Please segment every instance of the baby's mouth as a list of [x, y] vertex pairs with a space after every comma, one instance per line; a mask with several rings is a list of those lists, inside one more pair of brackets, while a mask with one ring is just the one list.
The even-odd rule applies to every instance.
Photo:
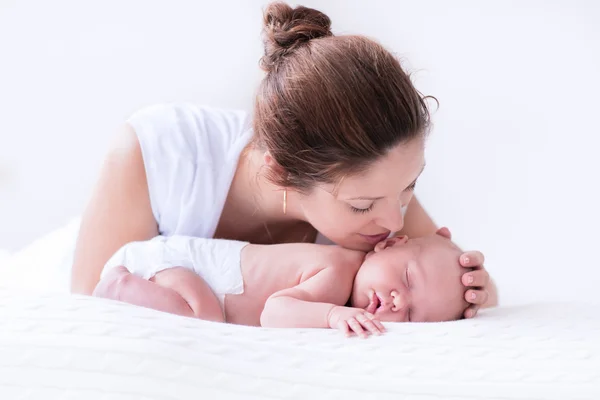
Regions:
[[372, 314], [374, 314], [381, 308], [382, 304], [381, 298], [379, 297], [375, 291], [371, 291], [370, 294], [370, 302], [366, 309], [366, 311]]
[[376, 308], [375, 312], [376, 312], [381, 308], [382, 304], [382, 302], [380, 298], [376, 293], [375, 296]]

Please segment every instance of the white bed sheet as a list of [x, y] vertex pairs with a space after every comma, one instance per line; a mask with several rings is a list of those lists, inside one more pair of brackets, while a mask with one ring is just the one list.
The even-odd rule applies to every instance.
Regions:
[[57, 294], [33, 295], [0, 289], [0, 399], [236, 399], [401, 399], [422, 400], [445, 399], [528, 399], [600, 399], [600, 311], [597, 307], [574, 304], [547, 304], [500, 308], [484, 312], [476, 319], [437, 324], [388, 324], [389, 333], [368, 339], [346, 338], [331, 330], [264, 329], [213, 323], [177, 316], [106, 300]]
[[10, 256], [10, 252], [8, 250], [2, 249], [0, 247], [0, 269], [3, 268], [1, 267], [7, 263]]
[[69, 293], [72, 261], [81, 218], [75, 217], [60, 227], [38, 238], [16, 252], [0, 257], [0, 277], [1, 275], [0, 287], [8, 287], [13, 289], [34, 290], [40, 292]]

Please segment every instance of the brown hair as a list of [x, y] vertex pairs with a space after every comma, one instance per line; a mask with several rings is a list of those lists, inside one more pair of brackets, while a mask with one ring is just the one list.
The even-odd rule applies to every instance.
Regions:
[[426, 133], [429, 123], [429, 114], [425, 99], [413, 86], [408, 75], [403, 71], [398, 60], [380, 44], [363, 36], [334, 36], [330, 30], [331, 22], [329, 17], [319, 11], [301, 6], [294, 8], [277, 1], [265, 9], [263, 36], [265, 52], [260, 64], [266, 75], [259, 87], [255, 104], [253, 124], [256, 143], [269, 151], [282, 170], [268, 175], [274, 184], [307, 192], [317, 183], [333, 183], [345, 176], [360, 172], [392, 148]]

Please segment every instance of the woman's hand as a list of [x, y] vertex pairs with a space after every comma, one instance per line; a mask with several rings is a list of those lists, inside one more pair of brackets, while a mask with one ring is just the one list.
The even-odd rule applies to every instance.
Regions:
[[[469, 251], [461, 254], [459, 262], [462, 267], [470, 269], [462, 275], [461, 281], [467, 288], [465, 295], [465, 299], [470, 305], [463, 314], [465, 318], [471, 318], [475, 316], [479, 308], [484, 307], [497, 306], [497, 290], [488, 273], [483, 266], [484, 260], [484, 255], [478, 251]], [[451, 240], [452, 238], [450, 230], [446, 227], [442, 227], [435, 233]]]
[[[471, 304], [465, 311], [464, 315], [467, 319], [475, 316], [479, 308], [495, 306], [498, 304], [497, 291], [495, 286], [489, 275], [483, 266], [484, 261], [484, 257], [482, 253], [478, 251], [470, 251], [463, 253], [460, 257], [460, 263], [463, 267], [472, 269], [474, 270], [465, 273], [462, 278], [462, 282], [467, 288], [465, 295], [465, 300]], [[403, 230], [400, 232], [410, 237], [421, 237], [436, 233], [452, 240], [450, 231], [445, 227], [438, 229], [427, 213], [414, 195], [407, 208], [405, 217]]]
[[497, 295], [495, 286], [491, 280], [489, 275], [483, 266], [484, 260], [484, 255], [478, 251], [469, 251], [462, 254], [459, 259], [462, 267], [473, 269], [463, 275], [461, 281], [467, 288], [465, 295], [465, 300], [471, 305], [466, 309], [464, 314], [465, 318], [471, 318], [475, 316], [479, 308], [489, 306], [493, 306], [497, 305]]

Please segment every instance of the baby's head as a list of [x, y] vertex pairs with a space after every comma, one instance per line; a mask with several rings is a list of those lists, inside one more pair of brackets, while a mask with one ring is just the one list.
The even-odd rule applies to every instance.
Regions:
[[375, 315], [382, 321], [397, 322], [431, 322], [455, 320], [461, 318], [468, 305], [464, 298], [465, 288], [461, 282], [461, 277], [466, 271], [459, 263], [459, 258], [462, 252], [450, 241], [450, 233], [446, 228], [442, 228], [434, 235], [409, 240], [406, 236], [386, 239], [376, 245], [375, 249], [367, 255], [355, 278], [351, 300], [352, 307], [362, 308]]

